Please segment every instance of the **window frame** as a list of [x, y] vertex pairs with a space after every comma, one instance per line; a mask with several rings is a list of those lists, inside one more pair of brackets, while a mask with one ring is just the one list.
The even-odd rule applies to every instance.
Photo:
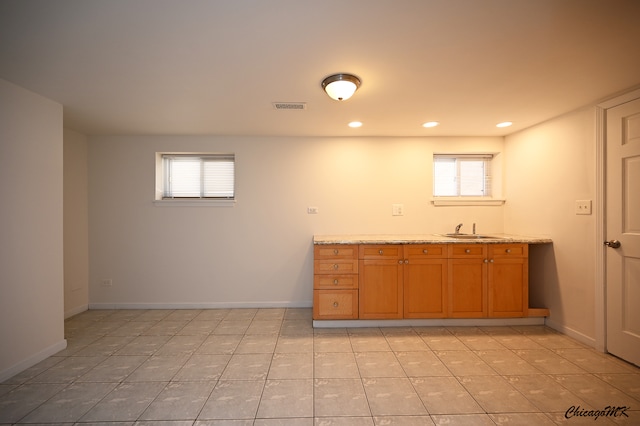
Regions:
[[[495, 206], [504, 204], [505, 200], [500, 197], [501, 193], [499, 189], [500, 179], [496, 179], [496, 168], [498, 153], [433, 153], [432, 164], [432, 203], [436, 206], [457, 206], [464, 205], [473, 206], [478, 205]], [[460, 167], [459, 162], [464, 160], [469, 161], [475, 161], [482, 160], [485, 164], [483, 180], [484, 178], [485, 195], [460, 195], [460, 177], [459, 173]], [[435, 195], [436, 189], [436, 162], [440, 159], [446, 159], [448, 158], [456, 160], [456, 195]]]
[[[156, 152], [156, 187], [154, 204], [162, 206], [234, 206], [236, 201], [236, 160], [235, 153], [203, 152]], [[173, 196], [167, 195], [167, 188], [169, 176], [168, 165], [168, 159], [173, 157], [198, 158], [202, 160], [215, 161], [232, 160], [233, 166], [232, 172], [233, 186], [233, 196], [229, 197], [191, 196]], [[202, 186], [206, 183], [202, 174], [200, 185], [201, 195], [203, 190]]]

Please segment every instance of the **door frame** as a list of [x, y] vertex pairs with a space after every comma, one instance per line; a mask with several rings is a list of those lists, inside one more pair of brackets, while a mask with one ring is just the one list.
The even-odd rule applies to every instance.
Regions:
[[606, 110], [636, 99], [640, 98], [640, 89], [636, 89], [599, 103], [596, 107], [596, 181], [595, 208], [596, 234], [595, 294], [595, 348], [602, 352], [607, 352], [607, 341], [606, 328], [607, 324], [606, 299], [606, 248], [603, 244], [606, 238], [606, 118]]

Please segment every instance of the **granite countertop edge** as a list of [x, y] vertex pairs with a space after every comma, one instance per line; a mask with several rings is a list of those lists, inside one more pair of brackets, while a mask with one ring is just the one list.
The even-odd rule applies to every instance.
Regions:
[[539, 236], [526, 236], [507, 234], [492, 233], [487, 235], [488, 238], [468, 239], [459, 239], [436, 234], [397, 234], [355, 234], [333, 235], [314, 235], [313, 242], [316, 245], [331, 244], [501, 244], [515, 243], [528, 244], [548, 244], [553, 242], [549, 237]]

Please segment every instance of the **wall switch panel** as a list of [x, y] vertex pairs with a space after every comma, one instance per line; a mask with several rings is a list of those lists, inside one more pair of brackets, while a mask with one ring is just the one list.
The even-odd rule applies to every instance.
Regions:
[[101, 285], [109, 287], [113, 285], [112, 280], [110, 279], [104, 279], [101, 281]]
[[318, 214], [319, 212], [319, 210], [317, 206], [309, 206], [307, 209], [307, 213], [310, 214]]
[[578, 215], [591, 215], [592, 213], [592, 201], [590, 200], [576, 200], [575, 207], [575, 214]]
[[392, 207], [392, 215], [395, 216], [403, 216], [404, 214], [404, 205], [402, 204], [393, 204]]

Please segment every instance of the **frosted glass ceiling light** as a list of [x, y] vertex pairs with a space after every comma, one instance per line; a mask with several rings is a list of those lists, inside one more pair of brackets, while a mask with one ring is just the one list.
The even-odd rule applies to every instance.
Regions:
[[496, 124], [498, 125], [495, 126], [501, 128], [512, 126], [511, 125], [514, 123], [507, 121]]
[[350, 98], [360, 86], [361, 82], [359, 78], [350, 74], [341, 74], [343, 73], [329, 76], [322, 81], [322, 86], [325, 91], [332, 99], [340, 101], [346, 100]]

